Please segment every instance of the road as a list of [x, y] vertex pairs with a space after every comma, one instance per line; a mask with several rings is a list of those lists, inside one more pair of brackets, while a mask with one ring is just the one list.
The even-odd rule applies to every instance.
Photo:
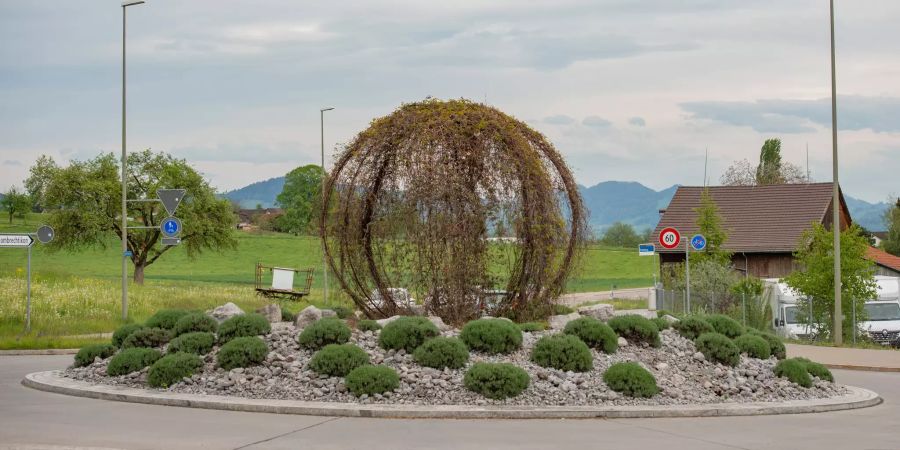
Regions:
[[558, 300], [558, 303], [573, 307], [577, 306], [584, 303], [602, 301], [608, 301], [614, 298], [625, 299], [648, 299], [650, 287], [637, 288], [619, 289], [612, 291], [605, 291], [563, 294]]
[[59, 368], [71, 362], [71, 356], [2, 356], [0, 360], [0, 449], [118, 448], [139, 449], [539, 449], [577, 449], [622, 448], [684, 450], [728, 449], [900, 449], [900, 373], [834, 371], [838, 381], [875, 390], [884, 397], [886, 403], [872, 408], [830, 413], [781, 416], [669, 419], [513, 420], [410, 420], [331, 418], [231, 412], [143, 405], [78, 398], [32, 390], [21, 385], [20, 380], [26, 373]]

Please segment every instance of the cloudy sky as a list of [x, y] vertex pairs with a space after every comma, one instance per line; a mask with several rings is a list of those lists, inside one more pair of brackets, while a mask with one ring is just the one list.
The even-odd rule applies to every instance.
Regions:
[[[304, 1], [204, 1], [148, 0], [147, 4], [128, 8], [128, 149], [150, 148], [188, 159], [221, 190], [237, 188], [319, 160], [319, 107], [334, 106], [326, 115], [326, 147], [330, 161], [334, 148], [401, 104], [427, 97], [466, 98], [489, 103], [527, 122], [546, 134], [567, 158], [582, 185], [608, 180], [634, 180], [660, 190], [673, 184], [702, 184], [705, 148], [709, 150], [709, 176], [714, 182], [734, 159], [756, 159], [764, 138], [781, 137], [786, 160], [805, 166], [807, 144], [812, 178], [825, 182], [831, 180], [830, 90], [827, 0], [684, 0], [410, 1], [388, 0]], [[120, 151], [121, 9], [117, 0], [29, 1], [0, 0], [0, 191], [22, 183], [32, 162], [43, 153], [64, 161]], [[873, 202], [900, 193], [900, 2], [895, 0], [837, 1], [837, 41], [841, 178], [846, 193]]]

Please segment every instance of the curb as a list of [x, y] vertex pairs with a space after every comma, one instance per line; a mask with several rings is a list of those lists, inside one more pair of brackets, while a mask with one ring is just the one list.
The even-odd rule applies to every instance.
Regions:
[[0, 350], [0, 356], [28, 356], [51, 355], [75, 355], [80, 349], [13, 349], [11, 350]]
[[867, 366], [852, 365], [842, 364], [822, 364], [829, 368], [838, 369], [861, 371], [882, 372], [900, 372], [900, 367]]
[[240, 398], [224, 396], [184, 394], [116, 386], [96, 385], [62, 377], [59, 371], [29, 373], [21, 382], [24, 386], [43, 391], [80, 397], [147, 404], [233, 411], [344, 417], [462, 419], [535, 419], [616, 418], [707, 417], [720, 416], [742, 416], [828, 412], [869, 407], [882, 403], [881, 397], [875, 392], [856, 387], [847, 386], [851, 393], [836, 398], [792, 401], [776, 403], [733, 403], [665, 406], [557, 407], [497, 406], [436, 405], [428, 406], [404, 405], [379, 405]]

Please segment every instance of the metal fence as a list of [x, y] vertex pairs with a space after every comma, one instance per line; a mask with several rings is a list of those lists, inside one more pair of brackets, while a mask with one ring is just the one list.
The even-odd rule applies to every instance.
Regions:
[[772, 314], [767, 295], [736, 294], [729, 292], [696, 292], [692, 290], [689, 299], [685, 290], [676, 290], [656, 288], [656, 310], [665, 310], [677, 314], [724, 314], [729, 316], [745, 325], [760, 329], [771, 329]]

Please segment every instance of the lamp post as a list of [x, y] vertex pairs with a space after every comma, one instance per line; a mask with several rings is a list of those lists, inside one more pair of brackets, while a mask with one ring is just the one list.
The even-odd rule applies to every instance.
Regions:
[[127, 173], [126, 164], [127, 160], [126, 141], [126, 11], [127, 7], [146, 3], [142, 0], [132, 0], [121, 3], [122, 11], [122, 114], [121, 177], [122, 189], [121, 204], [122, 209], [121, 214], [122, 274], [122, 321], [127, 320], [128, 314], [128, 307], [127, 254], [128, 250], [127, 241], [127, 196], [126, 179]]
[[[328, 107], [320, 109], [320, 125], [321, 147], [321, 167], [323, 172], [321, 188], [323, 215], [325, 212], [325, 193], [326, 179], [324, 152], [324, 112], [333, 110], [333, 107]], [[323, 233], [322, 240], [323, 275], [324, 295], [325, 304], [328, 304], [328, 291], [327, 262], [325, 242], [325, 237]]]
[[834, 295], [835, 299], [834, 310], [833, 338], [836, 345], [842, 344], [841, 270], [840, 227], [840, 202], [838, 176], [837, 116], [836, 101], [835, 41], [834, 36], [834, 0], [830, 0], [831, 77], [832, 117], [833, 171], [833, 197], [832, 201], [833, 217], [833, 229], [834, 239], [833, 243], [834, 251]]

